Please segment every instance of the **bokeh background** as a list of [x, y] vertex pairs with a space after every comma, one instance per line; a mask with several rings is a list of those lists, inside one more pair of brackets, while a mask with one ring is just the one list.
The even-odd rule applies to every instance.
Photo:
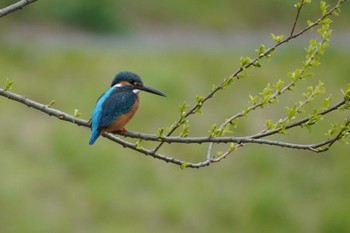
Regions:
[[[257, 145], [247, 145], [222, 162], [203, 169], [183, 169], [136, 153], [104, 139], [100, 139], [92, 146], [88, 146], [89, 130], [66, 123], [4, 98], [0, 98], [0, 232], [350, 232], [350, 169], [349, 144], [337, 144], [329, 151], [322, 154]], [[167, 93], [167, 99], [143, 93], [141, 106], [136, 116], [128, 126], [129, 130], [154, 134], [158, 128], [171, 125], [178, 117], [178, 106], [185, 101], [193, 105], [196, 95], [207, 95], [213, 83], [218, 83], [238, 68], [240, 56], [254, 56], [254, 51], [260, 44], [273, 45], [269, 33], [288, 34], [295, 14], [294, 1], [260, 0], [241, 1], [235, 0], [168, 1], [61, 0], [57, 1], [40, 1], [10, 15], [0, 19], [0, 85], [4, 87], [6, 78], [14, 81], [12, 90], [42, 103], [56, 102], [53, 107], [69, 113], [79, 108], [83, 118], [88, 119], [99, 95], [107, 89], [116, 71], [131, 70], [141, 75], [146, 83]], [[219, 122], [245, 107], [249, 94], [256, 95], [268, 82], [275, 83], [279, 79], [286, 79], [287, 73], [300, 66], [309, 39], [317, 34], [307, 33], [304, 37], [286, 45], [274, 55], [271, 61], [263, 63], [263, 68], [250, 71], [248, 79], [236, 83], [216, 96], [203, 110], [203, 115], [191, 117], [191, 135], [205, 135], [211, 125]], [[245, 135], [259, 131], [267, 119], [279, 120], [285, 112], [284, 106], [298, 101], [308, 85], [313, 85], [322, 79], [328, 90], [324, 97], [333, 92], [334, 101], [342, 97], [340, 91], [349, 81], [350, 67], [349, 29], [350, 11], [349, 4], [343, 4], [341, 17], [335, 18], [334, 31], [330, 48], [322, 58], [323, 65], [315, 69], [316, 76], [302, 84], [299, 89], [283, 98], [279, 106], [261, 110], [242, 121], [234, 135]], [[345, 112], [333, 115], [311, 133], [304, 129], [294, 131], [280, 139], [286, 141], [311, 143], [321, 139], [330, 123], [349, 115]], [[199, 162], [205, 158], [206, 146], [169, 145], [162, 151], [182, 159]], [[307, 19], [316, 19], [319, 14], [319, 1], [313, 1], [302, 14], [300, 28]], [[1, 0], [0, 8], [16, 1]]]

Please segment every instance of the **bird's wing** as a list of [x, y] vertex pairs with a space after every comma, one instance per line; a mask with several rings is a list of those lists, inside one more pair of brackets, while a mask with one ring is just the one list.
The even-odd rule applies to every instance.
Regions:
[[101, 98], [104, 100], [102, 104], [101, 113], [101, 117], [99, 123], [99, 128], [104, 128], [109, 126], [117, 117], [126, 113], [130, 111], [133, 106], [135, 102], [137, 97], [133, 92], [129, 91], [122, 91], [118, 90], [120, 91], [115, 91], [111, 92], [107, 98]]

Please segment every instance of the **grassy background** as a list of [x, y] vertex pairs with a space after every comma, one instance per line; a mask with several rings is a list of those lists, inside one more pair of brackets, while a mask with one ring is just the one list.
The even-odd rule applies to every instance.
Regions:
[[[337, 143], [332, 150], [322, 154], [261, 146], [247, 146], [219, 164], [197, 170], [185, 169], [140, 155], [101, 138], [94, 146], [88, 146], [89, 131], [57, 120], [1, 97], [0, 148], [0, 232], [268, 232], [350, 232], [350, 217], [349, 146]], [[56, 108], [72, 114], [76, 107], [83, 113], [82, 118], [89, 118], [96, 99], [109, 85], [115, 73], [120, 70], [132, 70], [141, 75], [146, 83], [167, 93], [168, 97], [163, 98], [143, 93], [141, 105], [137, 115], [128, 126], [128, 130], [152, 133], [158, 128], [170, 125], [176, 118], [179, 105], [186, 101], [192, 104], [196, 95], [206, 95], [213, 83], [217, 83], [237, 68], [240, 55], [252, 55], [255, 48], [266, 39], [271, 31], [260, 27], [264, 35], [255, 39], [256, 43], [247, 43], [234, 37], [232, 43], [219, 46], [221, 33], [231, 33], [225, 22], [232, 16], [227, 7], [205, 1], [195, 20], [189, 11], [199, 5], [194, 2], [179, 1], [175, 7], [165, 3], [150, 5], [141, 1], [135, 6], [118, 3], [133, 10], [125, 12], [127, 35], [104, 35], [79, 30], [64, 24], [65, 20], [53, 17], [49, 23], [35, 20], [23, 22], [34, 14], [40, 19], [48, 17], [48, 12], [58, 10], [51, 3], [38, 1], [34, 6], [0, 20], [0, 25], [5, 32], [0, 39], [0, 82], [3, 86], [7, 77], [14, 81], [13, 91], [27, 96], [42, 103], [48, 103], [54, 98]], [[295, 44], [290, 44], [277, 53], [262, 69], [251, 71], [248, 79], [239, 82], [220, 94], [204, 108], [204, 114], [192, 120], [191, 134], [196, 135], [206, 133], [211, 124], [216, 123], [245, 106], [249, 94], [256, 94], [269, 82], [274, 83], [299, 65], [304, 56], [305, 43], [301, 40]], [[316, 77], [302, 85], [300, 91], [289, 94], [278, 107], [260, 111], [243, 121], [236, 134], [252, 133], [262, 128], [266, 118], [278, 119], [286, 104], [295, 102], [305, 87], [323, 80], [329, 92], [333, 92], [336, 99], [347, 82], [350, 71], [349, 60], [349, 49], [341, 43], [334, 43], [322, 59], [323, 66], [316, 68]], [[153, 31], [161, 31], [164, 25], [171, 24], [177, 30], [187, 24], [213, 30], [214, 39], [199, 38], [198, 44], [188, 42], [185, 35], [178, 34], [180, 43], [163, 42], [170, 38], [161, 33], [150, 40], [143, 26], [152, 26]], [[171, 153], [182, 159], [198, 161], [204, 158], [206, 148], [195, 146], [170, 146], [163, 151]], [[326, 128], [320, 125], [312, 135], [305, 130], [297, 130], [282, 139], [300, 142], [313, 142], [321, 138]], [[249, 41], [256, 35], [249, 31], [264, 24], [264, 16], [252, 19], [252, 27], [246, 28], [248, 32], [240, 34]], [[208, 12], [224, 12], [220, 20]], [[349, 28], [340, 28], [335, 33], [346, 33]], [[48, 9], [46, 14], [38, 14], [44, 6]], [[224, 24], [219, 33], [214, 24]], [[265, 20], [273, 26], [270, 13]], [[340, 116], [332, 115], [332, 119], [326, 119], [326, 124]], [[338, 19], [342, 26], [347, 19], [343, 17]], [[132, 12], [144, 12], [133, 18]], [[343, 41], [340, 35], [334, 41]], [[171, 19], [170, 9], [175, 12]], [[283, 28], [283, 23], [275, 26]]]

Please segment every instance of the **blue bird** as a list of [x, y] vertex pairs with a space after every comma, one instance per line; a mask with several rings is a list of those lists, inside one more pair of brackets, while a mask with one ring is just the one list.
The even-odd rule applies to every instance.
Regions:
[[135, 73], [127, 71], [117, 73], [109, 89], [104, 93], [100, 97], [97, 101], [92, 114], [91, 123], [91, 128], [92, 132], [89, 143], [91, 146], [103, 132], [126, 132], [125, 126], [134, 115], [138, 108], [139, 104], [139, 92], [144, 91], [162, 96], [166, 96], [164, 93], [148, 86], [144, 85], [140, 77]]

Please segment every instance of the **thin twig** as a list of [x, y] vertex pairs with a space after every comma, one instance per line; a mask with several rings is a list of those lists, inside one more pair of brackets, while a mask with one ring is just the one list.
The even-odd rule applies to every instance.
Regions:
[[293, 34], [295, 30], [297, 22], [299, 18], [300, 14], [301, 11], [303, 6], [304, 6], [304, 0], [302, 0], [300, 3], [300, 7], [297, 8], [297, 12], [296, 17], [293, 23], [292, 30], [291, 28], [290, 36], [293, 36]]
[[22, 0], [13, 4], [2, 9], [0, 9], [0, 17], [6, 16], [7, 15], [17, 10], [19, 10], [26, 6], [35, 2], [39, 0]]

